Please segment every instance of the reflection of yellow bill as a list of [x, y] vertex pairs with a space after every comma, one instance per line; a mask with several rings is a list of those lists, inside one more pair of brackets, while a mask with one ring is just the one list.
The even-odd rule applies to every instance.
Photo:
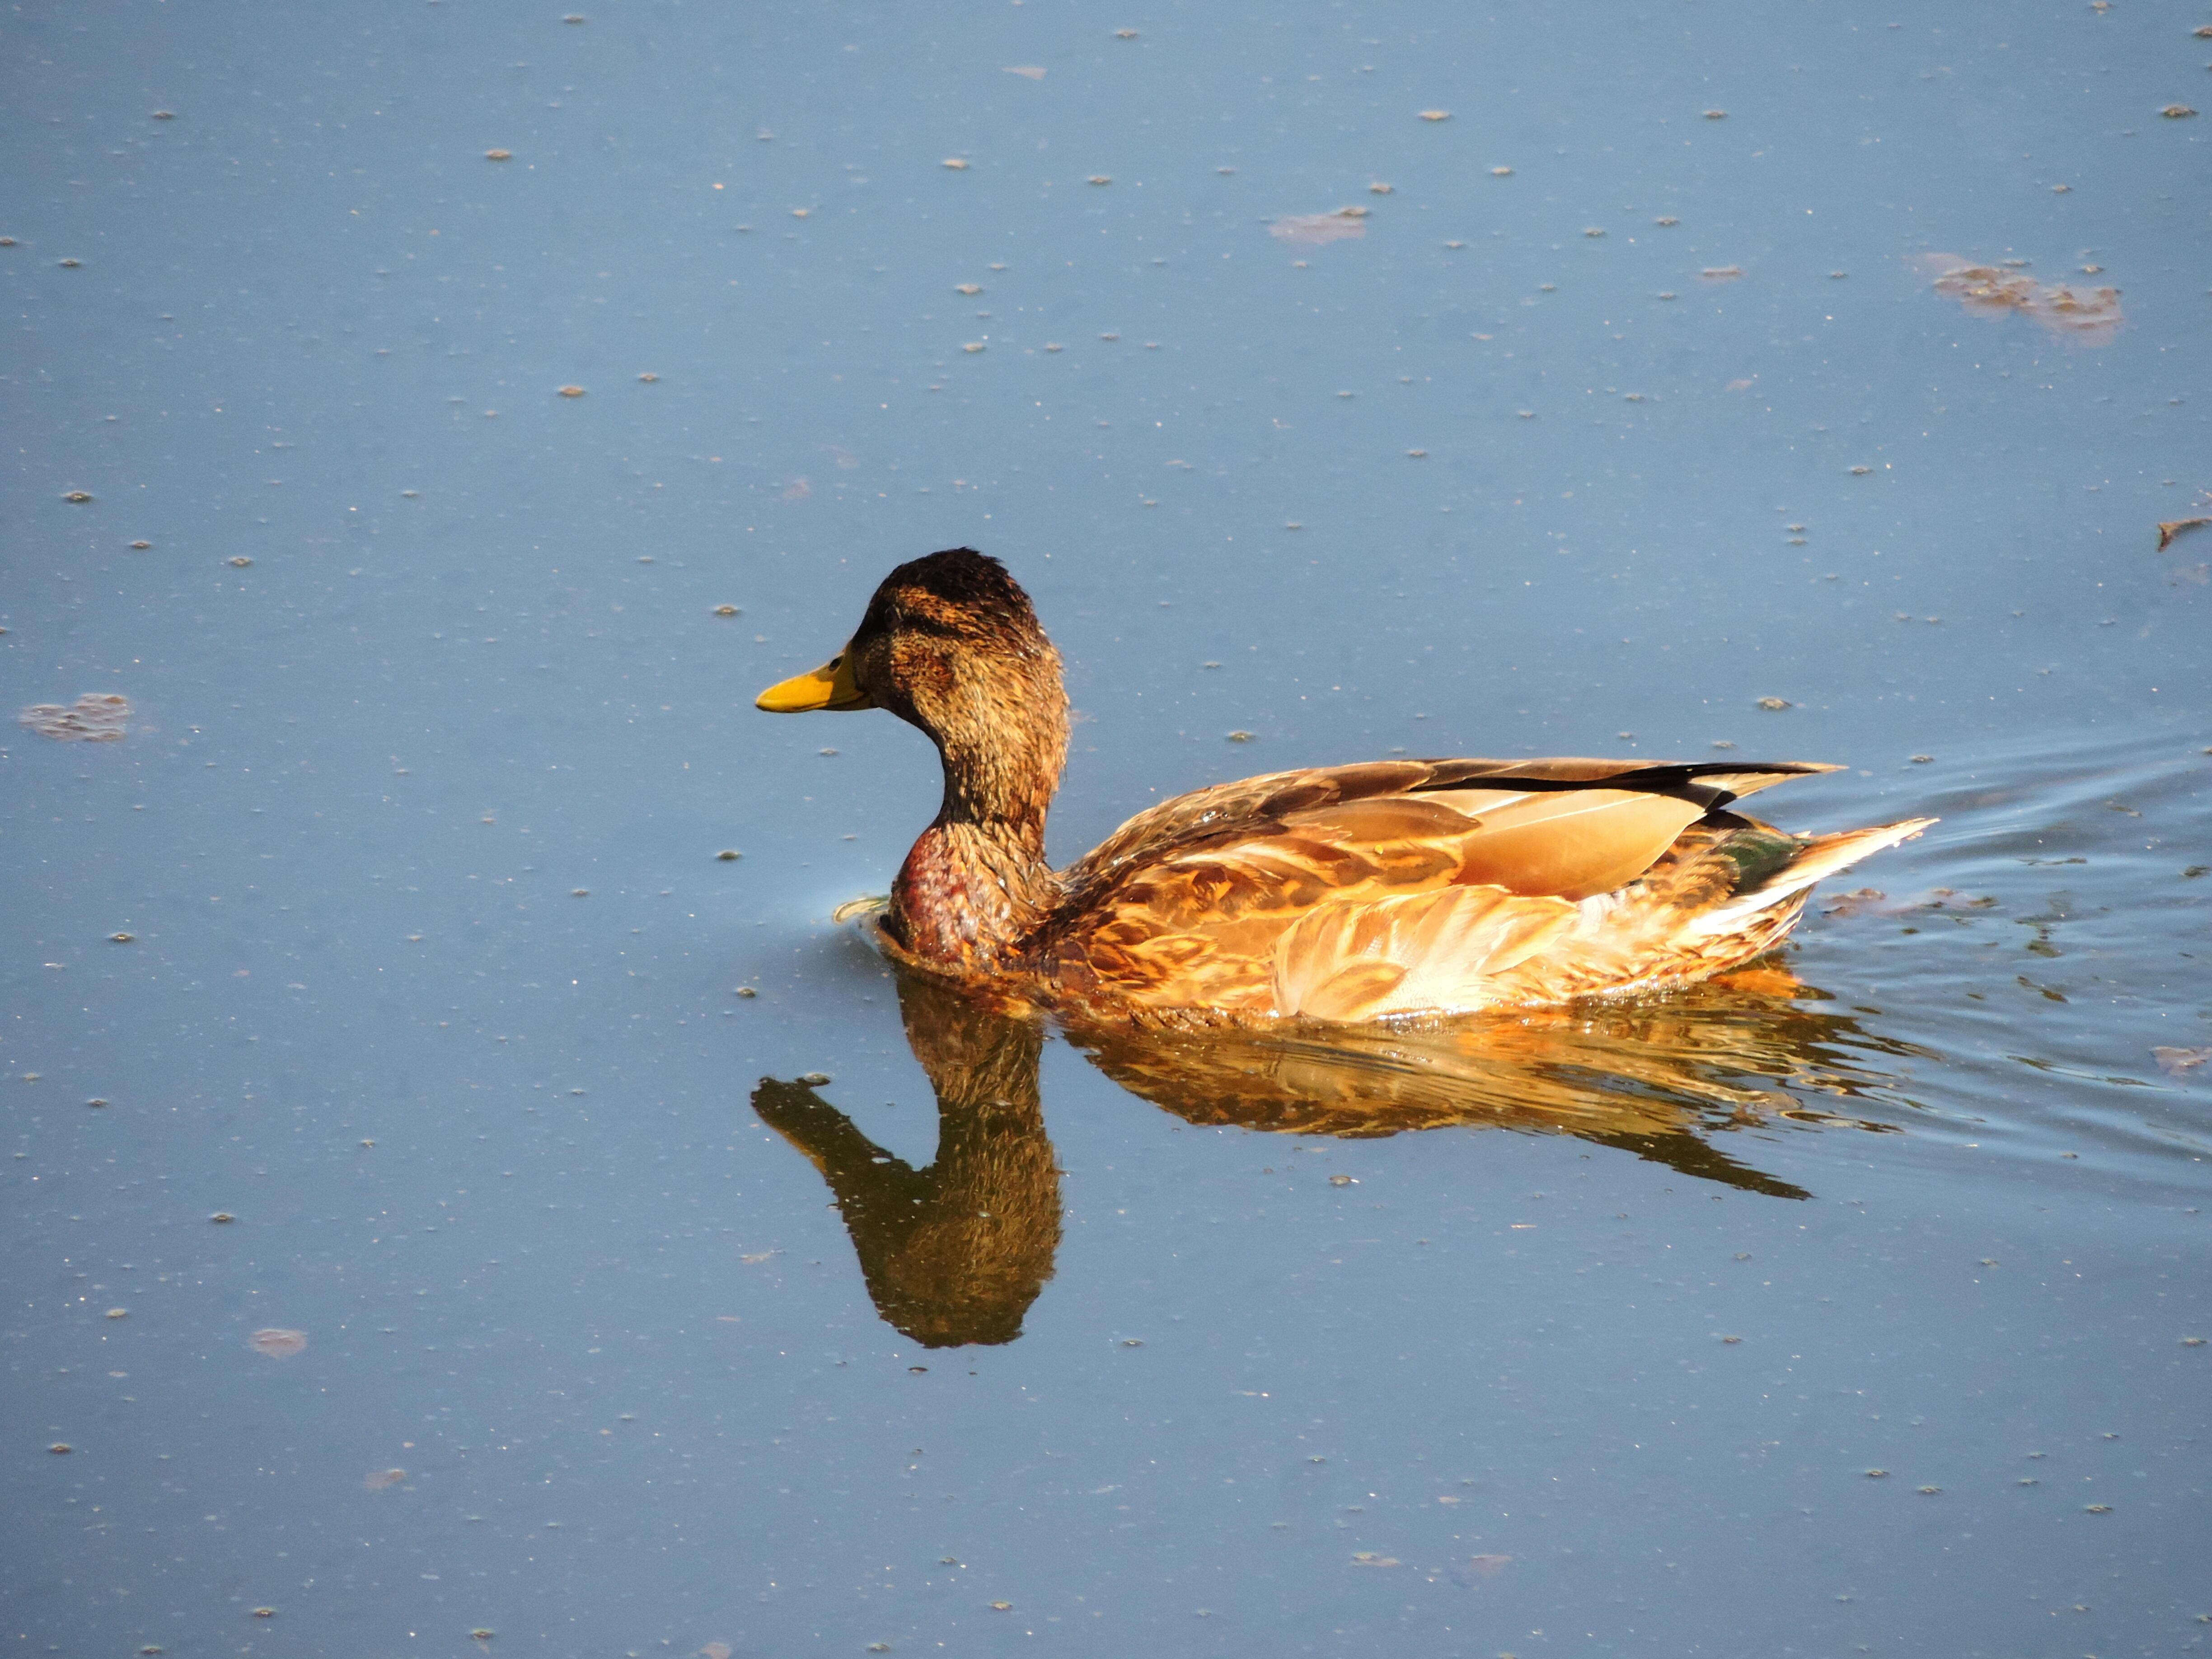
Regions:
[[757, 699], [757, 707], [768, 712], [789, 713], [818, 710], [844, 711], [872, 708], [877, 707], [855, 682], [849, 647], [819, 668], [779, 683], [765, 690]]

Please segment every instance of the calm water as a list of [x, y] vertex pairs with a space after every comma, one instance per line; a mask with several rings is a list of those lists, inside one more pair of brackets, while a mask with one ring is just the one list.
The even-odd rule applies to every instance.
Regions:
[[[2211, 532], [2155, 529], [2212, 510], [2212, 248], [2207, 161], [2205, 12], [2160, 3], [1926, 8], [1098, 7], [525, 6], [486, 0], [222, 9], [39, 2], [0, 20], [0, 408], [6, 410], [0, 670], [10, 709], [122, 696], [4, 732], [0, 1621], [22, 1653], [1015, 1654], [2136, 1655], [2212, 1643], [2212, 1163]], [[1071, 858], [1151, 798], [1249, 772], [1384, 754], [1740, 754], [1849, 763], [1759, 803], [1801, 830], [1936, 812], [1939, 828], [1833, 884], [1782, 957], [1674, 1000], [1353, 1044], [1142, 1047], [1004, 1025], [896, 982], [833, 908], [881, 890], [936, 796], [927, 744], [884, 716], [770, 720], [752, 693], [833, 651], [890, 564], [963, 542], [1006, 557], [1066, 653], [1080, 724], [1053, 843]]]

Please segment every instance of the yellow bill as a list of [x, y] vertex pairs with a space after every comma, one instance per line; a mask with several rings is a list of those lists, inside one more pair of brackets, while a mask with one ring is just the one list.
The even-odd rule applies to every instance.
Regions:
[[877, 706], [857, 684], [851, 665], [849, 647], [819, 668], [774, 684], [757, 697], [757, 707], [769, 712], [792, 713], [817, 710], [844, 711], [873, 708]]

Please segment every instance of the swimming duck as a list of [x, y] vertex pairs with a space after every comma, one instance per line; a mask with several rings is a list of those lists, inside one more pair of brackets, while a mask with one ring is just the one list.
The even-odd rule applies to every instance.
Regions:
[[1166, 1026], [1261, 1025], [1285, 1020], [1352, 1024], [1463, 1014], [1660, 988], [1706, 977], [1767, 951], [1790, 932], [1817, 881], [1933, 823], [1926, 817], [1825, 836], [1797, 836], [1729, 810], [1741, 798], [1790, 778], [1838, 769], [1819, 763], [1660, 763], [1600, 759], [1395, 759], [1270, 774], [1200, 790], [1150, 806], [1068, 868], [1054, 872], [1043, 854], [1046, 814], [1062, 774], [1069, 728], [1060, 661], [1024, 592], [998, 560], [962, 547], [900, 564], [880, 583], [849, 643], [822, 666], [763, 690], [757, 706], [771, 713], [884, 708], [919, 728], [939, 749], [945, 783], [941, 808], [906, 857], [875, 927], [886, 951], [911, 966], [1081, 1018]]

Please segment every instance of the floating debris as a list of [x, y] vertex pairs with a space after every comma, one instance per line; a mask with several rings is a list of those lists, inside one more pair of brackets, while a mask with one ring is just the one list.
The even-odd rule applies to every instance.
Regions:
[[1912, 263], [1932, 275], [1935, 290], [1957, 299], [1969, 309], [1990, 316], [2015, 311], [2027, 314], [2051, 331], [2095, 346], [2107, 343], [2123, 322], [2118, 288], [2086, 289], [2042, 283], [2018, 270], [1974, 264], [1955, 255], [1932, 253], [1914, 257]]
[[366, 1489], [372, 1492], [383, 1491], [406, 1480], [406, 1470], [397, 1468], [370, 1471], [366, 1476], [363, 1483]]
[[2160, 521], [2157, 526], [2159, 536], [2158, 547], [2160, 550], [2165, 550], [2176, 538], [2191, 529], [2212, 524], [2212, 517], [2197, 516], [2170, 521]]
[[497, 162], [503, 162], [512, 159], [512, 151], [502, 148], [489, 149], [484, 154], [486, 159]]
[[657, 373], [646, 372], [639, 374], [636, 378], [640, 382], [648, 384], [656, 383], [660, 378]]
[[2172, 1077], [2185, 1077], [2204, 1066], [2212, 1060], [2212, 1047], [2187, 1048], [2161, 1045], [2152, 1048], [2151, 1053], [2161, 1071]]
[[1590, 227], [1585, 228], [1583, 234], [1588, 238], [1603, 238], [1607, 234], [1604, 228], [1598, 227]]
[[74, 504], [85, 504], [93, 501], [94, 498], [90, 493], [81, 489], [74, 489], [64, 493], [62, 499]]
[[1047, 70], [1043, 66], [1030, 65], [1005, 66], [1004, 72], [1016, 75], [1035, 81], [1041, 81], [1047, 75]]
[[940, 164], [944, 168], [957, 171], [969, 169], [969, 164], [966, 159], [956, 156], [944, 159]]
[[963, 352], [970, 354], [981, 353], [986, 349], [986, 343], [982, 342], [969, 342], [963, 344]]
[[52, 1455], [70, 1455], [74, 1449], [69, 1443], [57, 1442], [52, 1443], [48, 1449]]
[[1103, 186], [1110, 185], [1113, 181], [1109, 175], [1091, 175], [1086, 182], [1095, 186]]
[[799, 1074], [796, 1081], [807, 1087], [820, 1087], [829, 1085], [833, 1080], [830, 1074], [817, 1070]]
[[1373, 1567], [1379, 1568], [1395, 1567], [1402, 1565], [1398, 1559], [1386, 1556], [1371, 1552], [1357, 1552], [1352, 1555], [1350, 1564], [1357, 1567]]
[[250, 568], [254, 561], [247, 556], [234, 556], [226, 562], [231, 566], [240, 568]]
[[1703, 118], [1717, 121], [1727, 118], [1727, 111], [1717, 108], [1712, 108], [1703, 111]]
[[734, 617], [742, 614], [739, 609], [732, 605], [724, 604], [714, 606], [714, 614], [722, 617]]
[[1341, 1188], [1358, 1183], [1357, 1178], [1343, 1174], [1334, 1174], [1328, 1177], [1329, 1184], [1334, 1187]]
[[1234, 743], [1248, 743], [1255, 740], [1255, 734], [1248, 731], [1234, 730], [1225, 734], [1225, 740]]
[[295, 1356], [307, 1346], [307, 1338], [305, 1333], [295, 1329], [270, 1328], [255, 1331], [249, 1339], [249, 1346], [257, 1352], [273, 1358], [284, 1358]]
[[1450, 112], [1439, 109], [1419, 111], [1419, 118], [1431, 122], [1442, 122], [1449, 120], [1451, 117]]
[[1515, 171], [1511, 167], [1498, 166], [1490, 169], [1492, 176], [1501, 178], [1512, 176]]
[[264, 1606], [253, 1607], [251, 1611], [253, 1617], [264, 1620], [275, 1618], [277, 1610], [272, 1607]]
[[128, 544], [133, 550], [148, 550], [153, 546], [150, 541], [141, 539], [133, 541]]
[[1762, 696], [1757, 700], [1756, 706], [1763, 710], [1776, 712], [1787, 709], [1796, 705], [1789, 700], [1777, 696]]
[[1359, 239], [1364, 236], [1369, 210], [1360, 206], [1346, 206], [1328, 213], [1285, 216], [1271, 222], [1269, 234], [1279, 240], [1302, 245], [1322, 244], [1337, 240]]
[[980, 295], [983, 290], [979, 284], [969, 283], [957, 285], [955, 291], [963, 295], [971, 296]]
[[1919, 1495], [1929, 1496], [1939, 1495], [1942, 1490], [1940, 1486], [1928, 1485], [1920, 1486], [1917, 1490]]
[[61, 741], [115, 742], [127, 735], [127, 721], [133, 711], [126, 697], [112, 694], [82, 694], [72, 706], [41, 704], [27, 707], [19, 716], [19, 724], [38, 734]]
[[1368, 187], [1370, 193], [1380, 195], [1394, 194], [1395, 187], [1389, 183], [1378, 181], [1370, 183]]
[[2191, 118], [2197, 114], [2197, 109], [2176, 102], [2163, 107], [2160, 112], [2162, 117], [2171, 119], [2179, 119]]
[[234, 1222], [235, 1217], [232, 1213], [225, 1212], [217, 1212], [211, 1214], [209, 1218], [211, 1223], [216, 1224], [228, 1224]]
[[1656, 226], [1665, 228], [1670, 228], [1678, 225], [1680, 222], [1678, 217], [1669, 216], [1658, 217], [1652, 221]]
[[565, 398], [579, 398], [586, 395], [586, 388], [579, 385], [569, 384], [560, 386], [556, 394]]
[[1741, 278], [1744, 273], [1740, 266], [1731, 264], [1725, 266], [1702, 269], [1699, 274], [1702, 279], [1712, 282], [1733, 281]]
[[112, 943], [130, 943], [135, 941], [135, 935], [125, 931], [119, 931], [108, 936]]

